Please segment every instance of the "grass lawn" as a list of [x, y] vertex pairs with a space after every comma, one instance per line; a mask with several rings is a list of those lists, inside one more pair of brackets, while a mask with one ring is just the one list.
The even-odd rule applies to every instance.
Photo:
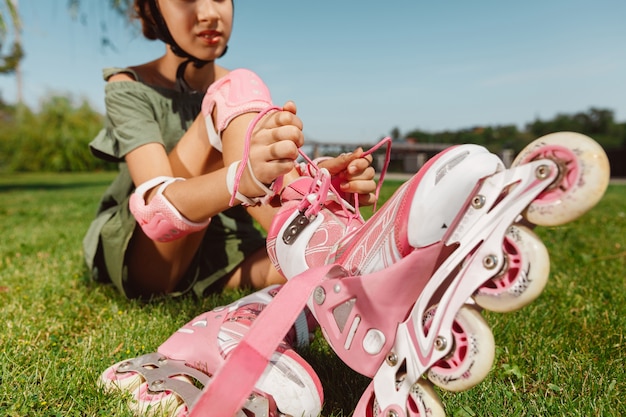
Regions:
[[[113, 288], [89, 282], [82, 258], [81, 240], [94, 214], [99, 197], [113, 177], [111, 173], [93, 174], [39, 174], [0, 176], [0, 320], [0, 416], [130, 416], [123, 397], [106, 395], [96, 388], [95, 381], [103, 370], [117, 361], [154, 351], [169, 335], [195, 315], [239, 297], [242, 293], [230, 292], [200, 301], [191, 297], [145, 304], [124, 299]], [[467, 392], [455, 394], [439, 391], [449, 416], [626, 416], [626, 185], [611, 185], [599, 205], [577, 221], [561, 227], [535, 229], [550, 251], [552, 266], [551, 278], [541, 297], [521, 311], [507, 314], [484, 313], [494, 332], [497, 348], [493, 369], [485, 381]], [[343, 365], [321, 340], [304, 354], [318, 372], [326, 389], [325, 416], [349, 416], [368, 381]], [[384, 189], [387, 197], [399, 183], [387, 182]]]

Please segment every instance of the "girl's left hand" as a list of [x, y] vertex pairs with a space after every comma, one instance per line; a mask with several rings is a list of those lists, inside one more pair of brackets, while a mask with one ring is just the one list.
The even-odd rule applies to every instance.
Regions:
[[339, 180], [339, 190], [347, 195], [358, 194], [359, 202], [360, 205], [373, 205], [375, 201], [376, 182], [374, 181], [375, 171], [372, 165], [372, 155], [363, 156], [364, 151], [360, 147], [350, 153], [346, 153], [320, 162], [319, 166], [327, 169], [331, 175]]

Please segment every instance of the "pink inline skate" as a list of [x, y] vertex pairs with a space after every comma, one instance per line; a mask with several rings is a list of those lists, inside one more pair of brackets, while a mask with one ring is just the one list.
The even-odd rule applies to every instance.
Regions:
[[[592, 208], [602, 197], [609, 181], [609, 162], [602, 148], [590, 138], [568, 131], [540, 137], [523, 150], [507, 170], [499, 158], [478, 145], [454, 146], [431, 159], [414, 177], [402, 185], [383, 207], [367, 222], [332, 188], [330, 177], [321, 169], [315, 178], [304, 178], [291, 185], [282, 193], [283, 205], [267, 237], [270, 257], [289, 280], [249, 333], [239, 361], [248, 348], [262, 343], [255, 326], [289, 327], [289, 320], [279, 323], [281, 316], [294, 314], [306, 303], [317, 319], [329, 344], [348, 366], [373, 380], [356, 407], [354, 417], [445, 416], [444, 409], [431, 384], [450, 391], [464, 391], [483, 381], [492, 366], [495, 348], [491, 331], [480, 313], [481, 308], [503, 312], [516, 310], [533, 301], [543, 291], [550, 270], [547, 250], [532, 230], [533, 225], [560, 225], [573, 220]], [[204, 415], [216, 394], [208, 390], [191, 416]], [[244, 367], [233, 361], [224, 365], [223, 374], [241, 372]], [[285, 333], [277, 330], [277, 340]]]
[[[431, 159], [414, 177], [402, 185], [383, 207], [367, 221], [333, 188], [330, 176], [322, 169], [287, 186], [281, 195], [282, 206], [268, 235], [268, 254], [289, 281], [272, 298], [262, 292], [229, 306], [225, 312], [216, 309], [193, 320], [160, 347], [158, 357], [149, 355], [111, 367], [102, 376], [105, 387], [117, 386], [132, 392], [138, 414], [153, 406], [166, 408], [166, 399], [174, 404], [165, 416], [310, 416], [320, 413], [323, 395], [315, 372], [284, 341], [307, 305], [333, 349], [350, 368], [373, 379], [354, 410], [354, 417], [440, 417], [446, 414], [432, 384], [449, 391], [464, 391], [483, 381], [492, 366], [495, 348], [492, 332], [480, 313], [481, 308], [501, 312], [514, 311], [535, 300], [544, 288], [549, 274], [549, 259], [545, 247], [531, 229], [536, 225], [559, 225], [573, 220], [592, 208], [601, 199], [608, 184], [609, 168], [605, 152], [592, 140], [577, 133], [563, 132], [541, 137], [525, 148], [507, 170], [499, 158], [478, 145], [455, 145]], [[159, 365], [159, 359], [173, 365], [168, 369]], [[252, 321], [248, 304], [256, 305]], [[229, 322], [231, 315], [247, 318]], [[263, 309], [254, 297], [263, 298]]]
[[[247, 296], [227, 306], [216, 308], [195, 318], [180, 329], [158, 348], [157, 352], [120, 362], [107, 369], [100, 377], [100, 384], [108, 391], [122, 391], [131, 394], [130, 408], [137, 416], [160, 416], [185, 417], [200, 396], [202, 388], [210, 384], [211, 378], [224, 363], [249, 330], [252, 324], [274, 296], [279, 287], [274, 286]], [[292, 349], [292, 345], [309, 343], [309, 327], [317, 326], [312, 318], [302, 313], [287, 336], [276, 348], [253, 389], [247, 392], [245, 402], [238, 412], [229, 414], [220, 414], [219, 401], [214, 402], [209, 415], [225, 415], [241, 417], [277, 417], [285, 415], [315, 417], [320, 413], [323, 401], [321, 383], [312, 368]], [[238, 381], [231, 381], [231, 385], [236, 385]]]

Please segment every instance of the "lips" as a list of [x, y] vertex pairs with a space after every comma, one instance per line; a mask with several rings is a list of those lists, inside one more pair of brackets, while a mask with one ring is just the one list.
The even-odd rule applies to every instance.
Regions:
[[222, 37], [222, 36], [221, 32], [212, 30], [207, 30], [201, 32], [197, 35], [200, 39], [210, 45], [215, 45], [219, 43]]

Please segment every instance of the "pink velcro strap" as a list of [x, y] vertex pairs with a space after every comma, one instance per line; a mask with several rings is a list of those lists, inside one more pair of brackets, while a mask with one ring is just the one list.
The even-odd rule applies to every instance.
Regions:
[[208, 312], [201, 314], [186, 324], [169, 338], [158, 348], [158, 352], [168, 358], [176, 360], [183, 360], [209, 374], [215, 373], [225, 361], [221, 353], [219, 343], [219, 335], [224, 318], [224, 313], [221, 309], [217, 308]]
[[[174, 182], [184, 180], [184, 178], [161, 177], [157, 177], [140, 185], [130, 197], [129, 206], [131, 212], [144, 232], [150, 239], [161, 242], [167, 242], [175, 240], [197, 231], [204, 229], [210, 222], [210, 217], [207, 221], [198, 223], [189, 221], [171, 204], [163, 194], [164, 189]], [[146, 205], [145, 198], [145, 194], [157, 185], [160, 185], [155, 196]]]
[[[209, 139], [213, 147], [221, 151], [222, 147], [220, 137], [221, 133], [228, 125], [232, 119], [244, 113], [257, 112], [272, 106], [271, 94], [268, 88], [258, 75], [247, 69], [235, 69], [211, 85], [204, 97], [202, 105], [202, 113], [205, 118], [209, 134]], [[216, 120], [212, 120], [212, 113], [217, 107]]]
[[336, 276], [344, 276], [348, 273], [336, 265], [326, 265], [312, 268], [293, 278], [286, 283], [254, 322], [249, 331], [233, 351], [222, 367], [214, 376], [190, 411], [189, 417], [212, 416], [233, 416], [240, 410], [263, 372], [276, 348], [283, 339], [306, 304], [315, 287], [327, 277]]

